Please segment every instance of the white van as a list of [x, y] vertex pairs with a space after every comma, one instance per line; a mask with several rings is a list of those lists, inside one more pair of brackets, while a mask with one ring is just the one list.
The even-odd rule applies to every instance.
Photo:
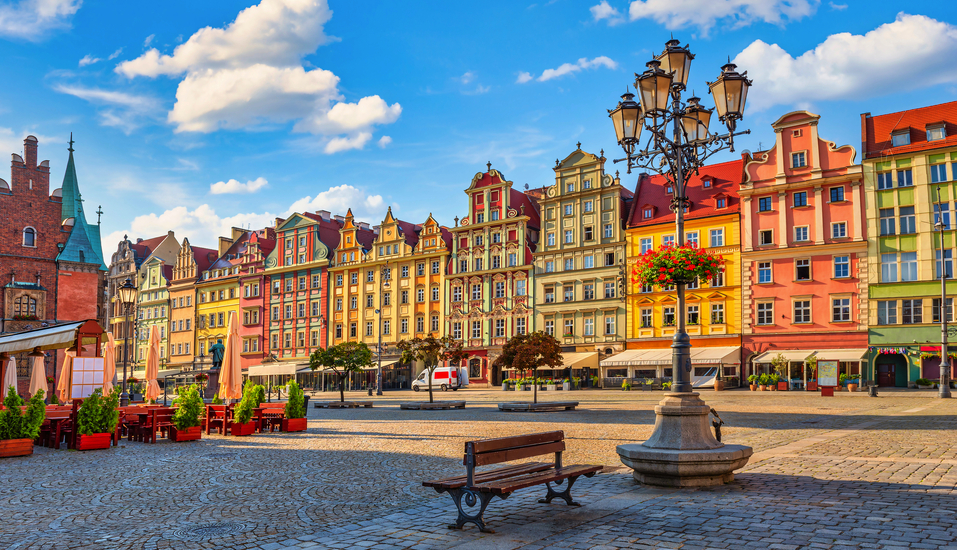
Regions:
[[[441, 366], [436, 367], [432, 375], [432, 387], [433, 391], [439, 390], [444, 391], [451, 389], [455, 391], [460, 388], [468, 385], [468, 378], [465, 372], [465, 369], [452, 366]], [[412, 389], [417, 392], [421, 390], [428, 391], [429, 383], [429, 372], [426, 368], [412, 383]]]

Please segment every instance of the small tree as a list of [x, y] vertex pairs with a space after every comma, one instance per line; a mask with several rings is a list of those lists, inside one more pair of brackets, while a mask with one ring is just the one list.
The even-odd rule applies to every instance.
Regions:
[[184, 430], [200, 425], [200, 416], [202, 412], [202, 407], [203, 401], [196, 385], [191, 385], [180, 392], [174, 403], [179, 405], [173, 417], [172, 421], [177, 430]]
[[361, 372], [362, 368], [372, 366], [372, 352], [364, 342], [344, 342], [327, 348], [318, 348], [310, 355], [310, 368], [314, 371], [322, 367], [331, 368], [339, 378], [340, 400], [344, 403], [344, 380], [351, 372]]
[[[510, 365], [515, 369], [524, 371], [531, 370], [533, 377], [537, 377], [536, 372], [538, 368], [547, 367], [557, 367], [563, 365], [563, 358], [559, 342], [553, 337], [541, 331], [512, 337], [503, 348], [501, 357], [504, 364]], [[537, 382], [533, 387], [533, 400], [537, 404]]]
[[285, 418], [292, 419], [304, 418], [306, 415], [304, 404], [304, 395], [302, 390], [294, 379], [288, 385], [288, 400], [285, 406]]
[[788, 380], [790, 379], [789, 366], [788, 360], [780, 352], [771, 360], [771, 365], [776, 374], [778, 375], [778, 379], [784, 378]]
[[12, 386], [4, 400], [4, 410], [0, 412], [0, 440], [21, 439], [36, 439], [39, 435], [41, 426], [45, 417], [44, 391], [40, 390], [31, 397], [25, 415], [21, 410], [23, 401]]
[[459, 363], [469, 355], [462, 349], [463, 345], [460, 340], [456, 340], [448, 336], [437, 338], [430, 336], [423, 338], [415, 338], [410, 341], [401, 341], [396, 345], [402, 352], [402, 362], [422, 361], [428, 373], [428, 386], [430, 403], [434, 402], [432, 383], [435, 370], [441, 362], [450, 362]]

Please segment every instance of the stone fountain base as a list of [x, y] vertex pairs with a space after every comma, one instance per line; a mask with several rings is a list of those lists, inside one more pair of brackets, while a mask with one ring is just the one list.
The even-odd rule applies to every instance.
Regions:
[[750, 447], [739, 445], [726, 445], [716, 440], [708, 423], [709, 408], [696, 392], [682, 393], [668, 393], [655, 409], [657, 416], [655, 428], [651, 437], [645, 443], [618, 445], [617, 451], [623, 463], [634, 470], [634, 477], [638, 482], [650, 485], [672, 487], [700, 487], [724, 484], [733, 481], [733, 471], [745, 466], [753, 453]]

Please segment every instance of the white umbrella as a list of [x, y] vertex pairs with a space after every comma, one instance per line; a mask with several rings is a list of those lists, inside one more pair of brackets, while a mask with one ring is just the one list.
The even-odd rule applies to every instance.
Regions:
[[150, 330], [149, 345], [147, 356], [145, 376], [147, 382], [147, 386], [145, 396], [146, 400], [157, 400], [160, 394], [160, 389], [157, 381], [159, 369], [159, 352], [160, 340], [159, 329], [157, 325], [152, 325]]
[[107, 342], [103, 343], [104, 372], [103, 394], [107, 395], [113, 391], [113, 383], [116, 373], [116, 344], [112, 332], [107, 332]]
[[59, 381], [57, 387], [58, 395], [60, 403], [66, 403], [71, 399], [70, 390], [72, 386], [72, 378], [73, 362], [76, 352], [70, 351], [65, 352], [63, 365], [60, 372]]
[[46, 374], [44, 360], [44, 356], [42, 352], [36, 351], [28, 355], [32, 358], [32, 365], [30, 382], [29, 387], [29, 392], [31, 396], [35, 394], [39, 391], [44, 391], [44, 398], [49, 390], [46, 378]]
[[236, 320], [236, 312], [231, 311], [229, 315], [228, 331], [225, 346], [225, 351], [219, 375], [219, 396], [223, 400], [242, 398], [242, 378], [240, 348], [240, 338], [238, 332], [238, 324]]
[[11, 356], [12, 357], [7, 358], [6, 367], [3, 378], [2, 392], [0, 394], [5, 399], [10, 388], [12, 385], [15, 393], [17, 390], [17, 382], [16, 363], [15, 358]]

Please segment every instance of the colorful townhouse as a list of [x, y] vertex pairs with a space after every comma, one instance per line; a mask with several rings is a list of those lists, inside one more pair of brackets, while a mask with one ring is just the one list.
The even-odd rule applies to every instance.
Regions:
[[237, 312], [237, 319], [239, 323], [238, 332], [241, 339], [241, 363], [244, 371], [262, 363], [265, 357], [268, 321], [267, 309], [268, 281], [264, 273], [266, 259], [276, 246], [275, 232], [271, 227], [255, 231], [248, 231], [235, 247], [235, 254], [240, 263], [239, 290], [239, 308]]
[[625, 350], [626, 307], [624, 290], [626, 249], [624, 224], [633, 196], [632, 192], [621, 187], [619, 178], [604, 174], [605, 157], [581, 151], [580, 142], [576, 150], [555, 165], [555, 184], [547, 189], [539, 204], [542, 217], [542, 239], [534, 253], [536, 326], [558, 339], [562, 344], [564, 363], [561, 375], [589, 377], [597, 373], [599, 359]]
[[264, 265], [263, 278], [265, 337], [263, 344], [266, 354], [261, 364], [250, 366], [251, 376], [295, 376], [297, 372], [309, 372], [309, 356], [316, 348], [328, 346], [328, 271], [334, 251], [339, 243], [339, 231], [344, 221], [341, 216], [332, 217], [329, 211], [318, 211], [314, 213], [296, 213], [285, 219], [276, 219], [276, 245], [267, 257]]
[[196, 319], [195, 328], [196, 336], [195, 353], [206, 355], [210, 347], [217, 343], [225, 344], [230, 313], [234, 312], [239, 316], [239, 297], [240, 293], [239, 282], [242, 261], [236, 257], [236, 246], [247, 233], [245, 229], [233, 228], [230, 238], [219, 237], [218, 257], [201, 275], [195, 286]]
[[216, 250], [192, 246], [188, 239], [184, 238], [174, 264], [169, 289], [170, 298], [169, 359], [168, 365], [170, 369], [187, 370], [201, 368], [195, 342], [195, 331], [197, 320], [195, 294], [195, 284], [201, 274], [219, 257]]
[[542, 190], [521, 192], [489, 163], [487, 172], [477, 172], [465, 192], [469, 201], [467, 214], [452, 227], [452, 250], [448, 276], [448, 298], [445, 302], [448, 334], [464, 341], [465, 350], [470, 354], [467, 364], [470, 383], [480, 385], [499, 385], [503, 378], [501, 366], [492, 367], [509, 337], [535, 330], [533, 287], [534, 272], [533, 255], [539, 243], [540, 219], [538, 202], [544, 195]]
[[150, 333], [153, 326], [157, 327], [160, 337], [159, 355], [161, 371], [168, 360], [168, 338], [170, 305], [169, 286], [172, 275], [173, 264], [167, 264], [166, 260], [156, 255], [152, 255], [141, 266], [139, 270], [141, 278], [137, 294], [137, 336], [136, 369], [144, 372], [149, 344]]
[[771, 362], [781, 354], [790, 364], [789, 380], [815, 378], [815, 374], [801, 372], [807, 358], [839, 362], [840, 373], [861, 374], [867, 354], [868, 269], [867, 244], [868, 229], [863, 222], [865, 209], [861, 166], [855, 163], [856, 149], [849, 145], [838, 146], [818, 136], [819, 116], [804, 110], [788, 113], [773, 123], [775, 146], [746, 158], [745, 176], [740, 188], [743, 242], [742, 263], [742, 315], [745, 374], [771, 372]]
[[[957, 101], [876, 116], [866, 113], [861, 115], [864, 187], [867, 203], [869, 300], [868, 304], [870, 359], [873, 368], [866, 376], [881, 386], [911, 387], [917, 378], [940, 379], [941, 273], [952, 279], [955, 242], [951, 213], [956, 209], [954, 180], [957, 175]], [[949, 321], [954, 321], [952, 299], [948, 296], [942, 312]], [[947, 281], [947, 296], [957, 293], [957, 283]], [[939, 220], [943, 225], [943, 248], [940, 231], [934, 228]], [[957, 352], [952, 346], [947, 353]]]
[[671, 208], [675, 187], [663, 176], [642, 174], [639, 179], [628, 220], [626, 233], [628, 254], [628, 303], [627, 351], [600, 361], [604, 387], [620, 386], [624, 379], [672, 378], [672, 343], [678, 315], [686, 315], [686, 328], [692, 343], [693, 384], [710, 385], [718, 373], [730, 385], [740, 384], [741, 340], [741, 290], [740, 201], [738, 193], [743, 171], [743, 161], [736, 160], [703, 167], [687, 183], [686, 196], [691, 202], [685, 213], [685, 242], [704, 248], [724, 260], [723, 275], [715, 280], [697, 281], [686, 288], [686, 312], [677, 311], [677, 297], [674, 287], [640, 286], [633, 281], [633, 267], [641, 253], [676, 243], [675, 216]]

